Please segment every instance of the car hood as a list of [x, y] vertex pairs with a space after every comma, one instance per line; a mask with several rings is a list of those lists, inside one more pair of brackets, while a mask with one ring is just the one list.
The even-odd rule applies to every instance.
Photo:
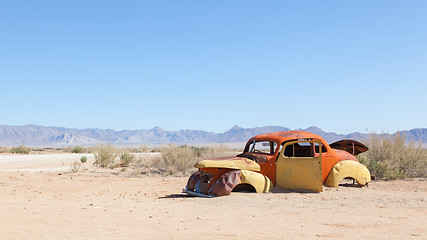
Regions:
[[220, 168], [239, 169], [243, 170], [260, 171], [260, 166], [254, 161], [247, 158], [241, 157], [220, 157], [222, 158], [209, 159], [200, 161], [196, 163], [194, 167], [197, 168]]
[[369, 150], [369, 148], [363, 144], [357, 141], [353, 140], [340, 140], [329, 145], [331, 148], [336, 149], [342, 150], [346, 151], [355, 156], [368, 150]]

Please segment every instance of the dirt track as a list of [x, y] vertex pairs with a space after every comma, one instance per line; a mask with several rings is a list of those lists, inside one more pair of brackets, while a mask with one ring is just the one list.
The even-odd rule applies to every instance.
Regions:
[[152, 177], [130, 178], [117, 175], [117, 171], [111, 172], [102, 172], [66, 173], [61, 175], [57, 172], [13, 172], [0, 173], [0, 239], [196, 239], [234, 239], [244, 237], [250, 239], [427, 239], [427, 180], [372, 182], [368, 188], [342, 187], [338, 190], [325, 187], [324, 193], [299, 193], [276, 190], [265, 194], [247, 193], [234, 193], [230, 196], [210, 199], [188, 197], [180, 192], [187, 178], [167, 177]]

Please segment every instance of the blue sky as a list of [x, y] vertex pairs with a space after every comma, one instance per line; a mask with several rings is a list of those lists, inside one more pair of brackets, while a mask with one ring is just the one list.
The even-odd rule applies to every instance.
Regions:
[[1, 106], [0, 125], [20, 125], [31, 124], [80, 128], [149, 129], [158, 126], [168, 130], [194, 129], [223, 132], [236, 125], [247, 127], [275, 125], [297, 128], [317, 126], [324, 130], [341, 133], [362, 132], [391, 132], [427, 126], [427, 1], [172, 1], [3, 1], [0, 6], [0, 60]]

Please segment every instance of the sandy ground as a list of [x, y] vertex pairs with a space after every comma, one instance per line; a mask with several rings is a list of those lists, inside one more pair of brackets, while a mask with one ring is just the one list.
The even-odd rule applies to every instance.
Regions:
[[3, 154], [5, 155], [0, 155], [0, 171], [17, 172], [21, 171], [32, 172], [46, 172], [71, 171], [71, 165], [73, 161], [80, 161], [81, 156], [87, 156], [88, 162], [93, 163], [94, 159], [93, 154], [48, 154], [26, 155], [21, 155], [15, 154], [11, 155], [7, 155]]
[[161, 177], [145, 176], [132, 178], [123, 176], [119, 170], [100, 171], [88, 166], [86, 172], [70, 173], [70, 162], [81, 157], [77, 154], [62, 154], [54, 157], [48, 155], [21, 160], [16, 156], [0, 156], [0, 239], [235, 239], [239, 238], [254, 239], [427, 239], [427, 180], [395, 181], [374, 181], [366, 188], [340, 186], [339, 190], [325, 187], [323, 193], [307, 193], [289, 192], [277, 189], [270, 193], [261, 194], [251, 193], [234, 193], [230, 196], [210, 199], [189, 197], [180, 192], [187, 181], [185, 177]]

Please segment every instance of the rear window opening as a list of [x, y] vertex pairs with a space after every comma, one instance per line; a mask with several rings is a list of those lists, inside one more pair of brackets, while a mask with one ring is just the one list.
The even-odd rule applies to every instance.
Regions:
[[[319, 153], [319, 145], [316, 144], [315, 147], [315, 153]], [[326, 148], [323, 144], [321, 148], [322, 153], [327, 152]]]

